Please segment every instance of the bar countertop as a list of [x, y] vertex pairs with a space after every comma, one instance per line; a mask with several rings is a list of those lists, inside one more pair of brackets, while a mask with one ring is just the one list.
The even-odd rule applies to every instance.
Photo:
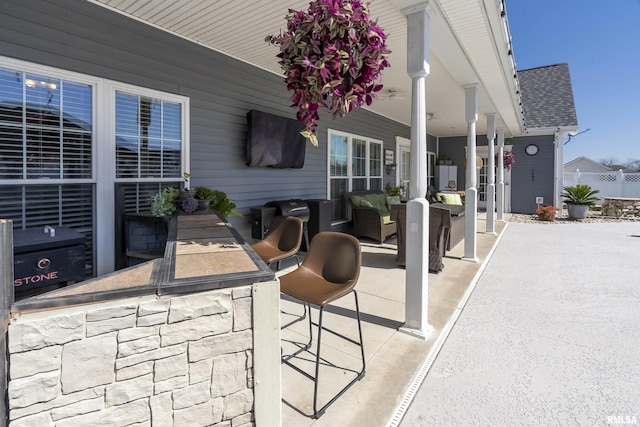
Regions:
[[163, 258], [150, 261], [15, 302], [11, 308], [12, 313], [29, 311], [94, 302], [114, 300], [121, 298], [154, 294], [160, 295], [177, 294], [248, 285], [253, 283], [273, 280], [275, 275], [250, 247], [233, 227], [214, 213], [182, 215], [171, 217], [169, 225], [169, 234]]

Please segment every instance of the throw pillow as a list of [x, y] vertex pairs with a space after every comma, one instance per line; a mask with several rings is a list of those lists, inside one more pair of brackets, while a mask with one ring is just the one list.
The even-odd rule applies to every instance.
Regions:
[[371, 202], [375, 207], [381, 211], [385, 215], [390, 213], [389, 209], [387, 206], [386, 197], [384, 193], [378, 193], [373, 195], [375, 200]]
[[373, 207], [372, 203], [365, 199], [362, 199], [360, 203], [360, 206], [363, 207]]
[[363, 198], [362, 196], [354, 195], [352, 196], [351, 197], [351, 201], [354, 206], [361, 206], [361, 202]]
[[462, 203], [461, 198], [459, 194], [442, 193], [441, 196], [442, 199], [445, 204], [458, 205], [462, 205]]
[[437, 201], [439, 202], [443, 202], [442, 197], [442, 193], [436, 193], [436, 197], [435, 195]]
[[399, 196], [387, 196], [386, 198], [386, 202], [388, 206], [390, 206], [394, 204], [399, 204], [401, 203], [400, 198]]

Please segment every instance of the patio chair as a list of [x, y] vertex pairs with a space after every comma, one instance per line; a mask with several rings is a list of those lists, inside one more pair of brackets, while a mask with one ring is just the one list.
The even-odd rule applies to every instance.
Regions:
[[[359, 276], [361, 265], [361, 253], [359, 241], [351, 235], [337, 232], [320, 232], [312, 239], [309, 250], [301, 266], [297, 269], [280, 277], [280, 289], [282, 293], [298, 300], [305, 304], [313, 305], [319, 308], [319, 318], [317, 324], [312, 321], [311, 311], [309, 311], [309, 326], [310, 336], [307, 344], [292, 354], [283, 356], [282, 362], [314, 381], [313, 414], [314, 418], [319, 418], [331, 404], [335, 402], [347, 389], [364, 376], [365, 370], [365, 362], [359, 306], [355, 286]], [[321, 340], [323, 330], [360, 347], [363, 368], [358, 372], [352, 370], [357, 375], [323, 406], [318, 410], [318, 381], [320, 361]], [[352, 292], [354, 293], [359, 342], [327, 328], [322, 325], [324, 309], [327, 305]], [[305, 351], [315, 357], [315, 375], [310, 375], [289, 361]], [[313, 335], [313, 326], [317, 326], [317, 349], [315, 355], [310, 351]], [[321, 359], [326, 363], [326, 359]]]
[[303, 235], [303, 222], [300, 218], [291, 216], [279, 216], [273, 218], [269, 229], [263, 240], [254, 243], [251, 247], [268, 266], [276, 262], [276, 269], [280, 270], [280, 261], [293, 257], [295, 257], [298, 266], [300, 266], [300, 262], [297, 254], [300, 249]]

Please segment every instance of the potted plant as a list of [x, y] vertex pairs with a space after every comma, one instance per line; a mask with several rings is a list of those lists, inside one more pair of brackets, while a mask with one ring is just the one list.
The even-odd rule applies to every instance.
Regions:
[[537, 213], [539, 219], [543, 221], [555, 221], [556, 211], [555, 207], [551, 205], [542, 205], [544, 206], [539, 206], [536, 212], [536, 215]]
[[375, 20], [370, 17], [367, 3], [357, 0], [312, 0], [309, 4], [309, 9], [305, 11], [290, 10], [286, 16], [287, 30], [277, 35], [269, 35], [264, 40], [279, 47], [278, 59], [283, 71], [288, 90], [292, 91], [291, 106], [297, 109], [297, 119], [305, 124], [305, 130], [301, 133], [317, 147], [316, 122], [319, 118], [318, 109], [322, 107], [330, 110], [333, 118], [341, 117], [364, 104], [370, 105], [383, 86], [379, 83], [382, 70], [390, 65], [386, 58], [391, 52], [386, 45], [386, 36]]
[[166, 187], [160, 191], [153, 197], [153, 201], [151, 207], [151, 211], [154, 216], [160, 217], [165, 216], [169, 216], [174, 214], [176, 210], [176, 201], [178, 194], [178, 189], [171, 187]]
[[226, 193], [219, 190], [213, 190], [214, 196], [209, 205], [209, 210], [216, 211], [225, 221], [230, 214], [237, 214], [234, 210], [236, 206], [234, 202], [227, 197]]
[[198, 210], [206, 210], [209, 208], [211, 201], [215, 198], [216, 194], [215, 191], [207, 187], [202, 186], [194, 187], [193, 194], [194, 192], [194, 197], [198, 202]]
[[578, 184], [574, 186], [564, 186], [562, 196], [564, 201], [567, 205], [568, 214], [570, 219], [581, 219], [586, 218], [589, 207], [594, 206], [599, 200], [599, 198], [595, 196], [600, 191], [592, 189], [589, 185], [583, 184]]

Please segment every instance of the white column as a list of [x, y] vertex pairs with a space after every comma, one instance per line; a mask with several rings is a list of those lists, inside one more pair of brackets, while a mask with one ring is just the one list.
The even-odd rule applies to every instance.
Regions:
[[498, 161], [497, 166], [498, 180], [496, 197], [497, 211], [497, 221], [505, 222], [504, 221], [505, 189], [504, 182], [504, 128], [497, 129], [498, 155], [497, 154]]
[[556, 209], [556, 217], [562, 217], [562, 197], [564, 166], [563, 158], [564, 136], [564, 132], [557, 131], [555, 134], [554, 141], [555, 150], [554, 155], [555, 166], [554, 181], [554, 205]]
[[486, 233], [491, 234], [495, 234], [495, 153], [495, 149], [494, 147], [496, 134], [495, 113], [491, 113], [487, 115], [487, 129], [488, 151], [488, 163], [486, 197]]
[[429, 2], [403, 9], [407, 19], [407, 69], [412, 81], [411, 146], [409, 200], [407, 204], [406, 241], [406, 287], [405, 324], [399, 329], [405, 332], [424, 339], [431, 330], [428, 320], [428, 303], [429, 205], [425, 198], [427, 189], [426, 117], [426, 94], [425, 81], [429, 71], [429, 18], [434, 14]]
[[478, 97], [478, 84], [464, 85], [465, 93], [465, 118], [468, 124], [467, 149], [466, 184], [465, 197], [465, 216], [464, 253], [463, 260], [474, 262], [479, 262], [476, 255], [477, 239], [476, 233], [477, 229], [477, 207], [478, 203], [477, 196], [476, 152], [476, 129]]

